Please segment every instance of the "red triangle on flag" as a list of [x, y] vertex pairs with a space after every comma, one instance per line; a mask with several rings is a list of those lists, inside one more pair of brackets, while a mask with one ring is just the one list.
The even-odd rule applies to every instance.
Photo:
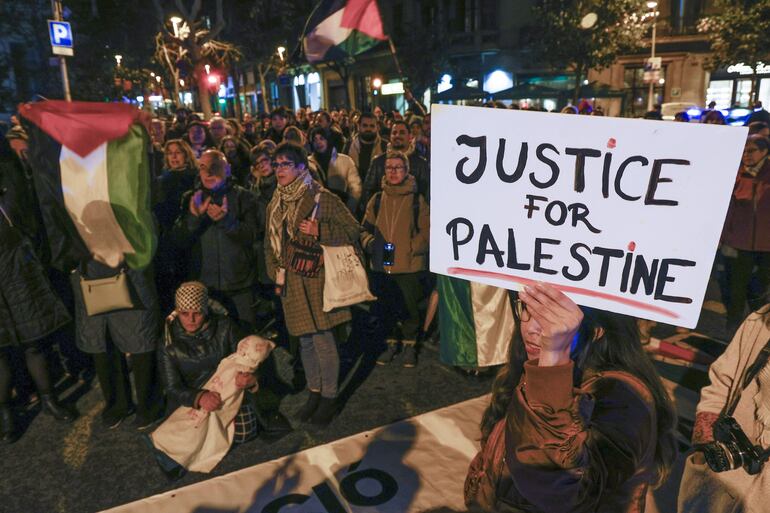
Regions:
[[345, 5], [341, 25], [342, 27], [354, 29], [372, 38], [382, 40], [386, 40], [387, 38], [384, 33], [382, 21], [376, 0], [348, 0]]
[[125, 136], [133, 124], [137, 122], [149, 127], [149, 115], [132, 105], [120, 103], [68, 102], [61, 100], [51, 100], [42, 102], [19, 105], [19, 113], [33, 123], [59, 143], [73, 151], [81, 157], [85, 157], [102, 144]]

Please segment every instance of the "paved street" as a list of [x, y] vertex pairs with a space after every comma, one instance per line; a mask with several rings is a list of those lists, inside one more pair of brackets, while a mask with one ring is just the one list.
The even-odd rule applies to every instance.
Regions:
[[[389, 367], [374, 366], [374, 359], [381, 348], [376, 336], [364, 336], [356, 343], [351, 341], [342, 346], [343, 371], [348, 370], [348, 385], [345, 394], [350, 397], [341, 413], [326, 430], [298, 426], [293, 417], [304, 402], [304, 393], [284, 397], [281, 408], [296, 427], [295, 431], [277, 441], [269, 443], [259, 439], [233, 450], [210, 475], [189, 474], [176, 483], [169, 483], [160, 471], [139, 435], [127, 421], [115, 431], [106, 431], [100, 425], [101, 395], [95, 382], [76, 402], [81, 418], [71, 425], [60, 424], [47, 416], [30, 414], [31, 424], [22, 438], [14, 445], [0, 449], [0, 473], [6, 477], [0, 485], [2, 513], [31, 512], [75, 513], [97, 511], [224, 474], [376, 427], [478, 396], [489, 392], [491, 380], [467, 377], [441, 364], [435, 346], [425, 345], [417, 368], [405, 369], [397, 360]], [[662, 376], [696, 392], [705, 381], [703, 370], [685, 368], [669, 362], [656, 362]], [[721, 338], [723, 334], [721, 304], [714, 300], [716, 288], [712, 282], [698, 328], [699, 332]], [[288, 381], [292, 378], [288, 353], [280, 347], [276, 352], [280, 374]], [[652, 333], [661, 339], [675, 334], [674, 326], [658, 325]], [[682, 442], [689, 437], [691, 422], [683, 420], [680, 426]], [[71, 387], [67, 392], [77, 394], [77, 387]], [[680, 414], [690, 418], [693, 412], [687, 411]]]

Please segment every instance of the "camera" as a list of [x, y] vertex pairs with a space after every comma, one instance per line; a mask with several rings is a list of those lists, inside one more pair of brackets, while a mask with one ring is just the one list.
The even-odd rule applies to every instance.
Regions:
[[760, 446], [753, 445], [734, 418], [730, 416], [721, 415], [713, 425], [714, 442], [701, 445], [697, 448], [702, 452], [709, 467], [715, 472], [722, 472], [742, 467], [750, 475], [758, 474], [768, 456]]
[[384, 266], [393, 266], [395, 258], [395, 244], [386, 242], [383, 246], [383, 257], [382, 261]]

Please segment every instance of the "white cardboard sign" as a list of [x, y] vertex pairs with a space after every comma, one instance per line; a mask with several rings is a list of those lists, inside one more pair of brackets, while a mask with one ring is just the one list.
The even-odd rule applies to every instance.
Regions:
[[536, 281], [551, 282], [579, 304], [691, 328], [697, 323], [747, 133], [746, 128], [468, 107], [433, 105], [432, 114], [430, 271], [515, 290]]

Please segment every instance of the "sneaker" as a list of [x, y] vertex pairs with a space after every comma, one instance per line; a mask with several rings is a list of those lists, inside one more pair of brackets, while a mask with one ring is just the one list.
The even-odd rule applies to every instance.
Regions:
[[415, 367], [417, 363], [417, 359], [416, 344], [412, 343], [405, 343], [402, 357], [402, 361], [404, 368], [410, 368]]
[[397, 350], [397, 341], [388, 341], [388, 347], [386, 351], [382, 353], [376, 361], [377, 365], [386, 365], [392, 362], [396, 354]]

